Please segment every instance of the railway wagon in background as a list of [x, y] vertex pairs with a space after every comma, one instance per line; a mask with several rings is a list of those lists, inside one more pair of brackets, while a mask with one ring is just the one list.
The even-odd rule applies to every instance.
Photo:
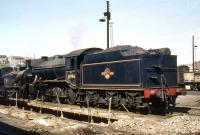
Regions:
[[189, 67], [185, 65], [180, 65], [182, 66], [178, 66], [178, 74], [177, 79], [178, 77], [178, 82], [179, 86], [185, 87], [186, 90], [200, 90], [200, 73], [199, 71], [191, 72]]
[[179, 85], [184, 87], [184, 73], [189, 72], [189, 67], [185, 65], [181, 65], [177, 67], [177, 77], [178, 81], [177, 79]]
[[200, 90], [200, 72], [185, 72], [184, 75], [184, 80], [185, 88], [188, 90]]

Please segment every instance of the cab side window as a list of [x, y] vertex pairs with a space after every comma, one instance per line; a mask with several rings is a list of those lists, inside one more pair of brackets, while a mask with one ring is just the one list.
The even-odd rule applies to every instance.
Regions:
[[66, 64], [67, 62], [67, 68], [70, 69], [74, 69], [76, 65], [75, 64], [75, 59], [73, 58], [68, 58]]
[[70, 59], [70, 62], [71, 68], [74, 68], [74, 58]]

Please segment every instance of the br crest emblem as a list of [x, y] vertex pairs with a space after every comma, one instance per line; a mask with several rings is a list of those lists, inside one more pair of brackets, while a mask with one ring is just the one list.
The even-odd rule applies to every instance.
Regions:
[[109, 79], [113, 74], [114, 76], [114, 72], [112, 72], [109, 68], [105, 68], [105, 69], [102, 73], [101, 71], [101, 75], [105, 77], [105, 79]]

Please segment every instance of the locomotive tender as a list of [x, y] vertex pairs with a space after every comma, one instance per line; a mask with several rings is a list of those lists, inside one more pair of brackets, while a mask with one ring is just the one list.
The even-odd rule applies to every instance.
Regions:
[[[104, 50], [97, 48], [90, 48], [77, 50], [65, 55], [59, 55], [51, 57], [42, 57], [41, 59], [31, 60], [27, 62], [27, 68], [25, 73], [22, 77], [27, 79], [22, 83], [23, 87], [22, 86], [24, 97], [31, 98], [35, 98], [39, 95], [43, 95], [46, 100], [51, 100], [58, 95], [61, 101], [71, 104], [79, 104], [84, 105], [88, 101], [90, 105], [95, 106], [108, 105], [110, 98], [113, 107], [117, 108], [123, 105], [130, 109], [136, 109], [145, 108], [151, 111], [158, 110], [167, 111], [170, 106], [175, 106], [176, 97], [184, 92], [184, 89], [177, 86], [177, 57], [171, 54], [170, 50], [166, 48], [150, 50], [146, 50], [139, 47], [127, 46], [118, 46]], [[19, 82], [24, 79], [18, 79]]]

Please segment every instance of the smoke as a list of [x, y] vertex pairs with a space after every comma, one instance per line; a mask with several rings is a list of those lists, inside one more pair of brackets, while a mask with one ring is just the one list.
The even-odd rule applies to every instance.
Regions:
[[81, 45], [82, 41], [82, 35], [84, 31], [84, 26], [83, 25], [79, 25], [77, 26], [76, 26], [71, 29], [70, 36], [70, 42], [72, 43], [73, 47], [74, 50], [78, 49]]
[[197, 39], [199, 42], [200, 36], [200, 27], [197, 27], [199, 28], [195, 28], [197, 29], [191, 34], [194, 35], [196, 41]]

